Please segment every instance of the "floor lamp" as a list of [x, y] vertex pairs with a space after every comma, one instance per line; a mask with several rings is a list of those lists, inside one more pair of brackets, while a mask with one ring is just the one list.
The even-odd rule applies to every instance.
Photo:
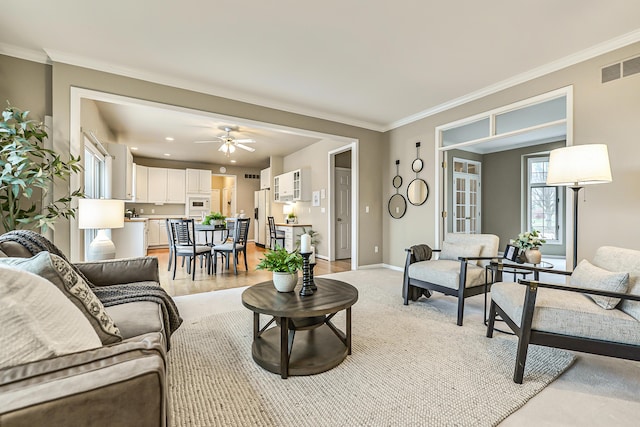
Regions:
[[90, 245], [87, 252], [87, 260], [90, 261], [111, 259], [115, 258], [116, 249], [114, 244], [109, 238], [106, 233], [106, 229], [119, 228], [124, 228], [124, 201], [120, 200], [100, 199], [78, 199], [78, 223], [80, 229], [97, 229], [98, 233]]
[[589, 144], [587, 145], [576, 145], [557, 149], [550, 151], [549, 164], [546, 184], [552, 186], [569, 186], [573, 191], [574, 208], [573, 215], [573, 224], [574, 228], [573, 241], [573, 269], [577, 264], [578, 217], [578, 192], [585, 185], [607, 183], [612, 182], [607, 146], [603, 144]]

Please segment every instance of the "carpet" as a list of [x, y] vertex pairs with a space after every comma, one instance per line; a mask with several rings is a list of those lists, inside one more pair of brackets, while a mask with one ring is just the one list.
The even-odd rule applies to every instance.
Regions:
[[[353, 353], [338, 367], [315, 376], [282, 378], [259, 367], [251, 358], [252, 312], [244, 309], [189, 320], [173, 335], [168, 368], [171, 423], [176, 426], [415, 426], [433, 425], [482, 426], [495, 425], [522, 406], [571, 365], [574, 357], [566, 351], [535, 346], [530, 347], [523, 385], [512, 382], [516, 345], [514, 337], [496, 333], [492, 339], [485, 338], [485, 328], [481, 321], [469, 321], [465, 316], [465, 325], [459, 328], [455, 323], [455, 312], [426, 300], [406, 306], [402, 305], [398, 284], [375, 279], [351, 283], [348, 272], [332, 276], [358, 287], [360, 296], [353, 308]], [[344, 328], [344, 316], [334, 317], [336, 326]]]

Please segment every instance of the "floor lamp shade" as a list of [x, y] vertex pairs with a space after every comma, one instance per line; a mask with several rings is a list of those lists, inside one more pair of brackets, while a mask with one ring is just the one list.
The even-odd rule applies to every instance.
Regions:
[[603, 144], [590, 144], [586, 145], [578, 145], [555, 149], [550, 152], [546, 184], [552, 186], [569, 186], [574, 193], [573, 267], [575, 268], [577, 264], [578, 211], [578, 191], [585, 185], [604, 183], [610, 183], [612, 179], [607, 146]]
[[120, 200], [100, 199], [78, 199], [78, 224], [80, 229], [98, 229], [97, 235], [88, 248], [87, 255], [88, 260], [96, 260], [113, 259], [115, 256], [115, 246], [106, 234], [105, 229], [120, 228], [124, 227], [124, 201]]

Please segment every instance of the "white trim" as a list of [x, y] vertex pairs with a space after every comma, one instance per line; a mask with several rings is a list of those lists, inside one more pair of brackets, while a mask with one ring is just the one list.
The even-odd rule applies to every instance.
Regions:
[[377, 264], [371, 264], [359, 266], [360, 271], [361, 270], [374, 269], [381, 268], [385, 268], [385, 265], [387, 264], [379, 263]]
[[0, 54], [1, 54], [17, 58], [44, 64], [51, 64], [50, 59], [44, 51], [25, 48], [1, 42], [0, 43]]
[[640, 29], [638, 29], [616, 38], [609, 40], [563, 58], [533, 69], [523, 73], [452, 100], [446, 102], [431, 108], [388, 124], [386, 131], [400, 127], [445, 111], [465, 104], [510, 88], [515, 86], [588, 60], [598, 56], [604, 54], [640, 41]]
[[404, 272], [404, 267], [400, 267], [384, 263], [382, 264], [375, 264], [370, 267], [368, 266], [362, 266], [359, 268], [363, 269], [372, 268], [376, 268], [380, 267], [396, 271]]

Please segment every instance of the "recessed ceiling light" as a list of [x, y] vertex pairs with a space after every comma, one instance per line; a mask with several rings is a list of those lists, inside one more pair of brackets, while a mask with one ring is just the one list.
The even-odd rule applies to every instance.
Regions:
[[163, 153], [165, 154], [163, 155], [168, 157], [172, 155], [169, 153]]
[[138, 147], [131, 147], [130, 149], [134, 151], [138, 150]]
[[231, 163], [236, 163], [236, 160], [230, 160]]
[[165, 140], [170, 141], [174, 141], [174, 138], [172, 137], [166, 137]]

